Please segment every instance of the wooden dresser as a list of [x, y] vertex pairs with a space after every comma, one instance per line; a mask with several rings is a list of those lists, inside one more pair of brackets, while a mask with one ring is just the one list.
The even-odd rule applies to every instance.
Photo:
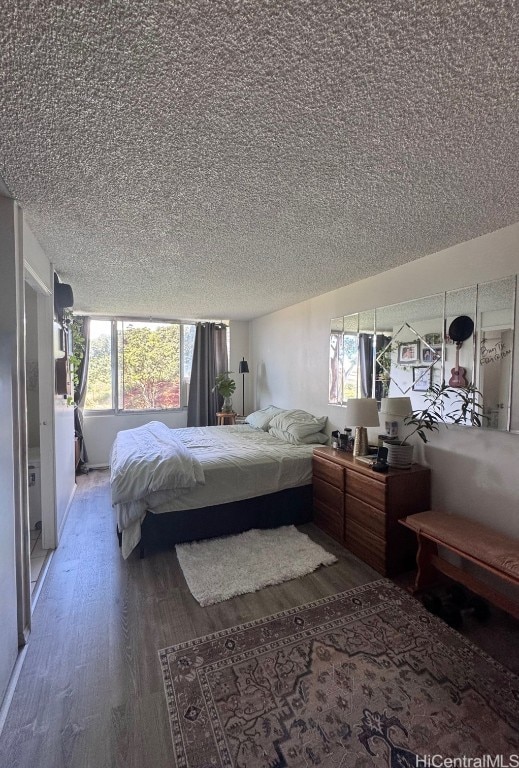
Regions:
[[415, 567], [416, 536], [397, 523], [399, 519], [430, 508], [430, 470], [417, 464], [406, 470], [390, 470], [386, 473], [375, 473], [368, 464], [355, 460], [351, 454], [325, 447], [314, 448], [313, 472], [314, 523], [360, 558], [386, 577]]

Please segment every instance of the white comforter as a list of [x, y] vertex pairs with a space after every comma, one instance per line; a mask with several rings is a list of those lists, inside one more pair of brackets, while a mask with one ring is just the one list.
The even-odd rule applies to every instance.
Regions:
[[[181, 444], [191, 457], [200, 464], [205, 481], [199, 481], [191, 486], [183, 485], [160, 489], [150, 488], [146, 496], [136, 501], [117, 502], [117, 490], [113, 502], [117, 512], [118, 527], [122, 534], [122, 553], [125, 558], [140, 541], [140, 525], [148, 509], [156, 513], [200, 508], [245, 499], [311, 483], [311, 463], [314, 445], [292, 445], [261, 430], [253, 429], [247, 425], [170, 429], [162, 425], [161, 435], [170, 433], [174, 441]], [[119, 433], [112, 451], [112, 460], [120, 454], [118, 446], [119, 436], [140, 431], [128, 430]], [[129, 477], [125, 483], [133, 483]]]
[[140, 524], [144, 518], [147, 507], [147, 499], [155, 492], [169, 490], [185, 490], [204, 482], [204, 473], [200, 462], [175, 435], [175, 431], [170, 429], [160, 422], [151, 422], [138, 428], [120, 431], [112, 447], [110, 459], [112, 504], [117, 510], [119, 530], [123, 531], [123, 556], [127, 557], [140, 538]]

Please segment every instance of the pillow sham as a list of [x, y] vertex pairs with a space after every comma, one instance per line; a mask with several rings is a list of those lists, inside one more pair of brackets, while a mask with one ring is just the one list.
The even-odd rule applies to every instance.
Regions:
[[278, 414], [284, 412], [282, 409], [272, 405], [271, 405], [247, 415], [245, 422], [251, 427], [265, 431], [267, 431], [272, 418]]
[[297, 439], [291, 432], [275, 428], [270, 426], [268, 432], [275, 437], [295, 445], [310, 444], [324, 444], [328, 442], [328, 436], [322, 432], [317, 432]]
[[286, 410], [279, 413], [270, 421], [269, 427], [278, 429], [289, 432], [296, 438], [300, 440], [302, 438], [322, 431], [326, 425], [327, 417], [316, 417], [306, 411], [295, 409], [293, 410]]

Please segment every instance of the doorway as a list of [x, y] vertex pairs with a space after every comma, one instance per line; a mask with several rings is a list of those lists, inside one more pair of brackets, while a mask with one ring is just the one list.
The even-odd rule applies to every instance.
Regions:
[[34, 598], [38, 594], [50, 552], [55, 546], [53, 444], [53, 409], [54, 381], [52, 367], [52, 334], [46, 333], [47, 328], [49, 305], [52, 309], [52, 296], [26, 274], [25, 287], [25, 345], [27, 440], [28, 500], [28, 514], [30, 561], [30, 576], [31, 606], [34, 607]]

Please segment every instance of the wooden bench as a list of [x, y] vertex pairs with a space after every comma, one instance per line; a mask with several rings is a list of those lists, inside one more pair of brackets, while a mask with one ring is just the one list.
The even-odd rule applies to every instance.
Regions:
[[[482, 524], [460, 516], [448, 514], [440, 511], [424, 511], [400, 520], [400, 523], [414, 531], [418, 537], [417, 572], [414, 588], [415, 592], [430, 588], [438, 579], [438, 572], [462, 584], [466, 587], [519, 619], [519, 540], [508, 537]], [[506, 584], [512, 595], [502, 593], [471, 573], [445, 559], [438, 551], [439, 546], [484, 570]]]

